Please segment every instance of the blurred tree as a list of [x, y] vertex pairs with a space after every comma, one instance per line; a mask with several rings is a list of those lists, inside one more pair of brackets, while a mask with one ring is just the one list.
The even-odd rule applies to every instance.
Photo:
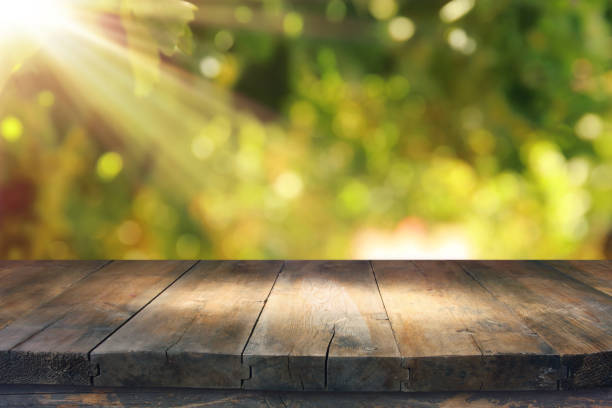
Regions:
[[37, 37], [39, 51], [20, 63], [0, 64], [10, 77], [0, 92], [0, 256], [12, 258], [196, 258], [377, 257], [582, 258], [610, 256], [606, 237], [612, 226], [612, 85], [611, 2], [454, 0], [422, 3], [390, 0], [268, 1], [192, 1], [139, 2], [131, 0], [101, 0], [84, 9], [75, 1], [63, 27], [54, 27], [50, 42]]

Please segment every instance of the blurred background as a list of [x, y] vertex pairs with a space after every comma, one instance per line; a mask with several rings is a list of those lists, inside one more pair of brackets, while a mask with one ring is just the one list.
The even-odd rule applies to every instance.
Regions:
[[0, 259], [135, 258], [612, 258], [612, 13], [610, 0], [453, 0], [449, 1], [351, 0], [56, 0], [27, 0], [0, 4], [0, 159]]

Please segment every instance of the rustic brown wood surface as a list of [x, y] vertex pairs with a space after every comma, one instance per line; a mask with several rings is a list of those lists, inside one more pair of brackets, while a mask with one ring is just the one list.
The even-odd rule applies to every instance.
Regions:
[[48, 302], [43, 304], [0, 330], [0, 383], [81, 384], [90, 384], [91, 372], [88, 353], [189, 268], [195, 262], [169, 261], [117, 261], [109, 264], [85, 277]]
[[441, 261], [408, 262], [404, 261], [373, 261], [374, 272], [406, 367], [410, 369], [410, 382], [405, 384], [406, 389], [414, 391], [449, 390], [556, 389], [559, 376], [559, 360], [553, 349], [488, 292], [464, 272], [457, 263]]
[[156, 299], [112, 336], [91, 353], [92, 363], [99, 365], [99, 375], [94, 378], [94, 385], [137, 386], [170, 386], [219, 388], [241, 388], [241, 379], [248, 378], [249, 372], [242, 369], [241, 356], [251, 332], [282, 266], [282, 262], [201, 261], [175, 284]]
[[344, 390], [399, 391], [402, 380], [407, 379], [407, 371], [401, 368], [401, 360], [384, 307], [381, 301], [369, 263], [365, 261], [288, 261], [279, 277], [244, 353], [244, 363], [249, 366], [251, 377], [243, 383], [249, 389], [328, 390]]
[[404, 391], [515, 390], [569, 389], [612, 386], [612, 297], [609, 292], [611, 263], [607, 261], [321, 261], [215, 261], [16, 262], [0, 261], [0, 383], [227, 388], [254, 390]]
[[525, 321], [528, 326], [537, 333], [561, 355], [561, 363], [565, 372], [560, 380], [563, 388], [602, 386], [612, 386], [612, 298], [588, 285], [571, 277], [548, 265], [531, 261], [466, 261], [461, 264], [470, 275]]
[[551, 265], [566, 274], [589, 285], [598, 290], [612, 297], [612, 261], [548, 261], [543, 263]]
[[219, 390], [140, 388], [95, 388], [52, 386], [0, 386], [0, 408], [44, 406], [51, 407], [160, 407], [191, 408], [207, 407], [224, 408], [242, 407], [249, 408], [351, 408], [368, 407], [391, 408], [514, 408], [522, 407], [537, 408], [599, 408], [612, 407], [612, 389], [605, 389], [553, 392], [549, 391], [527, 392], [402, 393], [392, 392], [385, 393], [303, 392], [273, 392], [233, 390]]
[[54, 262], [42, 261], [32, 262], [0, 261], [0, 329], [11, 323], [15, 319], [27, 313], [58, 295], [71, 285], [104, 265], [105, 261], [58, 261]]

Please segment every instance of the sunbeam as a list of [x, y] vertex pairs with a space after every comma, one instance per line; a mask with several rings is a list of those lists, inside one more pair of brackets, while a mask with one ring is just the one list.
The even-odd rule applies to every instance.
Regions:
[[0, 40], [4, 41], [9, 40], [11, 36], [15, 35], [19, 36], [25, 33], [29, 36], [36, 37], [41, 39], [53, 32], [63, 28], [68, 20], [68, 15], [69, 8], [66, 0], [56, 0], [52, 1], [42, 0], [21, 0], [19, 1], [3, 1], [0, 5]]

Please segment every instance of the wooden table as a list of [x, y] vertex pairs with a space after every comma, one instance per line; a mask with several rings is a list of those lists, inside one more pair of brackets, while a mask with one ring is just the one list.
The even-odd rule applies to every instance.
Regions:
[[182, 387], [291, 391], [368, 391], [373, 392], [422, 391], [564, 390], [612, 386], [612, 262], [602, 261], [172, 261], [0, 261], [0, 384], [51, 384], [69, 386], [152, 387]]

